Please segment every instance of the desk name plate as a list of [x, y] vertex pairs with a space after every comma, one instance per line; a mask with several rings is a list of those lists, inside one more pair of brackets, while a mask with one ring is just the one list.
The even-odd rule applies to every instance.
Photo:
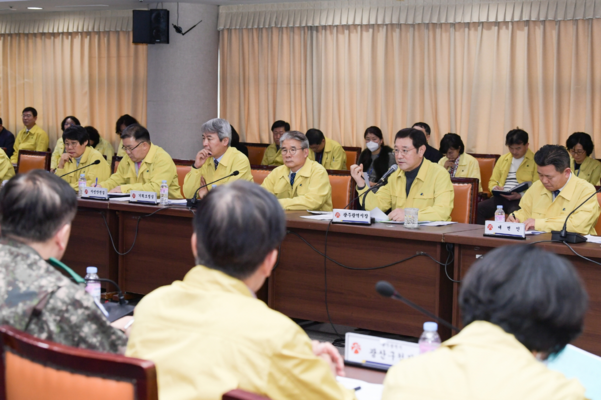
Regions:
[[95, 199], [100, 200], [109, 200], [108, 193], [108, 189], [104, 188], [94, 187], [84, 187], [82, 193], [81, 198]]
[[353, 210], [341, 209], [334, 209], [332, 223], [348, 224], [371, 225], [371, 216], [370, 211]]
[[356, 363], [381, 369], [388, 368], [395, 364], [399, 361], [419, 355], [419, 345], [415, 343], [354, 333], [348, 332], [345, 337], [345, 361]]
[[130, 191], [130, 198], [129, 203], [137, 203], [150, 204], [157, 205], [157, 195], [155, 192], [143, 191]]
[[509, 238], [524, 240], [526, 239], [526, 235], [525, 224], [521, 223], [504, 222], [486, 221], [484, 227], [484, 235], [489, 236]]

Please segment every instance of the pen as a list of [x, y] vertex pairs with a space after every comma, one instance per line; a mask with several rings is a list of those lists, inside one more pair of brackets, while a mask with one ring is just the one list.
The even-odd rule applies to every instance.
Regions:
[[358, 391], [362, 388], [360, 386], [355, 388], [354, 387], [354, 391]]
[[512, 212], [511, 215], [514, 219], [515, 220], [517, 220], [514, 214], [514, 212]]
[[94, 187], [97, 187], [98, 182], [98, 178], [96, 178], [95, 185]]
[[124, 330], [127, 330], [134, 322], [134, 318], [133, 318], [124, 326]]

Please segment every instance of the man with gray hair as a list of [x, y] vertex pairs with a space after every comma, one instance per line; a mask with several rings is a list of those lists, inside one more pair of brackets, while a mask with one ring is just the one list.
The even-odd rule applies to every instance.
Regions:
[[281, 152], [283, 157], [284, 165], [276, 168], [265, 179], [262, 186], [277, 197], [281, 206], [286, 210], [305, 210], [328, 211], [333, 210], [331, 195], [332, 189], [327, 172], [323, 166], [309, 158], [309, 142], [303, 133], [296, 131], [292, 131], [284, 134], [281, 139]]
[[58, 261], [63, 256], [69, 239], [72, 221], [77, 211], [77, 196], [69, 184], [58, 177], [43, 170], [34, 170], [26, 174], [20, 174], [10, 180], [0, 191], [0, 223], [1, 227], [0, 246], [0, 325], [6, 324], [37, 337], [70, 346], [114, 353], [123, 353], [127, 342], [125, 334], [119, 330], [131, 317], [127, 317], [110, 324], [83, 286], [78, 286], [54, 268], [69, 269]]
[[[253, 181], [249, 159], [235, 148], [230, 146], [231, 142], [231, 126], [226, 119], [215, 118], [204, 123], [201, 128], [203, 143], [203, 149], [198, 152], [192, 170], [185, 176], [183, 191], [186, 198], [193, 198], [196, 193], [197, 198], [203, 198], [213, 187], [237, 180]], [[216, 183], [199, 190], [202, 186], [212, 182]], [[228, 176], [237, 171], [238, 175]]]

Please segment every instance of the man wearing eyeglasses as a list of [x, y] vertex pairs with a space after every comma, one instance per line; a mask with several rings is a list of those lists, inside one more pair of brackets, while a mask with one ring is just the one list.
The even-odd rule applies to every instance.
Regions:
[[166, 180], [169, 187], [169, 199], [182, 199], [176, 167], [170, 155], [162, 148], [151, 143], [150, 136], [148, 130], [139, 124], [132, 124], [122, 132], [123, 148], [126, 154], [121, 161], [117, 170], [109, 179], [98, 184], [98, 186], [109, 189], [109, 193], [128, 193], [133, 190], [155, 192], [159, 197], [162, 180]]
[[329, 211], [333, 210], [331, 195], [332, 189], [327, 172], [324, 167], [309, 158], [309, 142], [303, 133], [296, 131], [292, 131], [284, 134], [281, 138], [281, 152], [284, 164], [271, 172], [264, 180], [262, 187], [276, 196], [284, 210], [304, 210]]
[[[367, 211], [377, 207], [383, 211], [391, 210], [388, 216], [392, 221], [405, 221], [405, 208], [419, 208], [418, 221], [450, 221], [454, 203], [454, 191], [449, 174], [444, 168], [424, 158], [427, 142], [425, 134], [421, 131], [413, 128], [401, 129], [396, 135], [394, 149], [395, 156], [399, 169], [390, 175], [388, 179], [388, 184], [380, 188], [375, 194], [370, 191], [361, 202]], [[363, 165], [351, 165], [351, 175], [357, 183], [357, 190], [360, 196], [367, 192], [369, 188], [363, 177]]]
[[46, 132], [38, 126], [36, 124], [37, 116], [38, 114], [36, 109], [32, 107], [26, 107], [22, 113], [22, 120], [25, 128], [18, 132], [14, 145], [14, 152], [11, 158], [11, 163], [17, 163], [19, 151], [22, 150], [43, 151], [44, 152], [48, 151], [49, 138]]

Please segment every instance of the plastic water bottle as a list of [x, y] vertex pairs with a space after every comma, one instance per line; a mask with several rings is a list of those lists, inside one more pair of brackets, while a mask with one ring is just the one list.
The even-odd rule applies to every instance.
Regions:
[[427, 353], [435, 350], [439, 348], [441, 344], [441, 340], [437, 332], [438, 327], [437, 323], [433, 322], [425, 322], [423, 326], [424, 330], [418, 342], [420, 354]]
[[495, 222], [505, 222], [505, 214], [502, 205], [498, 205], [494, 215], [495, 215]]
[[87, 184], [84, 173], [81, 173], [80, 176], [78, 183], [79, 190], [78, 193], [78, 197], [81, 198], [85, 189], [87, 185]]
[[167, 206], [168, 204], [168, 198], [169, 188], [166, 180], [163, 180], [161, 184], [160, 191], [160, 206]]
[[99, 280], [99, 276], [97, 274], [97, 267], [89, 266], [86, 270], [86, 275], [84, 279], [86, 280], [86, 286], [85, 290], [97, 301], [100, 302], [101, 289], [101, 285]]

